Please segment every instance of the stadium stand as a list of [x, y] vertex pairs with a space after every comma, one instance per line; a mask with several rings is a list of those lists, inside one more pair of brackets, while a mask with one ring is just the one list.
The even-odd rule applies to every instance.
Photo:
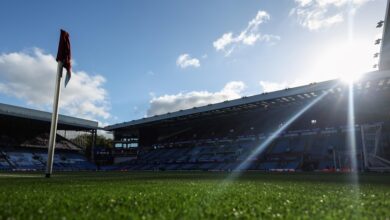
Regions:
[[[0, 103], [0, 170], [15, 171], [31, 171], [44, 170], [46, 166], [47, 158], [48, 133], [50, 124], [50, 113], [29, 109], [3, 104]], [[97, 170], [96, 164], [90, 162], [85, 155], [85, 148], [73, 142], [61, 135], [57, 133], [56, 144], [56, 151], [53, 166], [55, 170], [67, 171], [86, 170]], [[82, 131], [97, 130], [97, 122], [89, 121], [60, 115], [58, 129]]]
[[[216, 140], [212, 142], [205, 140], [199, 140], [195, 143], [184, 146], [172, 146], [173, 143], [169, 144], [171, 147], [160, 146], [140, 152], [137, 159], [118, 168], [132, 170], [234, 170], [245, 160], [251, 161], [251, 165], [247, 169], [252, 170], [275, 171], [315, 170], [345, 169], [348, 167], [348, 149], [343, 149], [346, 132], [339, 131], [331, 135], [328, 134], [324, 135], [322, 130], [318, 130], [310, 135], [306, 135], [297, 131], [297, 136], [291, 137], [284, 136], [277, 139], [271, 144], [263, 154], [251, 156], [251, 154], [255, 148], [261, 145], [261, 141], [256, 138], [252, 140], [246, 140], [236, 139], [228, 142]], [[338, 159], [334, 164], [333, 149], [337, 152]], [[357, 151], [362, 151], [361, 144], [358, 144]], [[363, 163], [360, 157], [359, 164]], [[361, 143], [361, 139], [356, 142]]]
[[[377, 71], [367, 74], [353, 85], [354, 125], [348, 127], [349, 101], [349, 85], [333, 80], [285, 90], [262, 94], [186, 110], [135, 120], [106, 127], [105, 129], [114, 133], [115, 150], [136, 149], [136, 156], [131, 160], [115, 165], [113, 169], [132, 170], [234, 170], [238, 169], [272, 171], [343, 171], [384, 170], [390, 168], [390, 152], [389, 147], [390, 123], [389, 118], [390, 106], [386, 101], [390, 96], [390, 71]], [[353, 167], [352, 158], [356, 158], [356, 167]], [[355, 145], [350, 144], [350, 137], [354, 139]], [[367, 105], [376, 107], [367, 110]]]

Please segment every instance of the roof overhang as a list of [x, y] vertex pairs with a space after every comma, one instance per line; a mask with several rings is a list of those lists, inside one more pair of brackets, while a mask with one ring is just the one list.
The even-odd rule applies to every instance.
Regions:
[[[21, 107], [0, 103], [0, 115], [20, 118], [25, 119], [34, 120], [42, 122], [46, 122], [50, 124], [52, 115], [51, 113], [32, 109]], [[59, 130], [61, 126], [72, 128], [79, 130], [93, 130], [98, 129], [98, 122], [79, 118], [62, 115], [59, 115], [58, 120], [58, 124]]]

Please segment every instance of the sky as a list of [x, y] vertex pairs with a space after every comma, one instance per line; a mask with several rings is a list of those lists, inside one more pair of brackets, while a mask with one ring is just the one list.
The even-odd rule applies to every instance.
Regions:
[[86, 1], [69, 0], [65, 1], [28, 1], [0, 1], [0, 102], [8, 104], [43, 110], [51, 111], [57, 65], [55, 59], [58, 47], [59, 29], [64, 29], [70, 33], [73, 65], [71, 80], [66, 88], [61, 89], [60, 113], [99, 121], [102, 126], [209, 104], [335, 78], [350, 78], [373, 70], [373, 65], [379, 61], [372, 55], [379, 51], [379, 46], [374, 44], [374, 40], [381, 37], [382, 29], [376, 27], [377, 22], [384, 19], [387, 0], [180, 0], [154, 1], [150, 0]]

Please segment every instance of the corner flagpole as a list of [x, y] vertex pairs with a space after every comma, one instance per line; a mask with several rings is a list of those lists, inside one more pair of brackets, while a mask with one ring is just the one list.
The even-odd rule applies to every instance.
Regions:
[[52, 117], [51, 124], [49, 141], [47, 162], [46, 167], [46, 177], [48, 178], [51, 176], [53, 167], [54, 153], [55, 149], [57, 128], [58, 116], [59, 101], [61, 89], [60, 85], [63, 71], [64, 67], [67, 71], [66, 79], [65, 84], [65, 88], [71, 77], [71, 48], [69, 36], [69, 33], [61, 29], [60, 32], [60, 37], [57, 55], [56, 60], [58, 64], [57, 67], [57, 71], [55, 88]]
[[48, 154], [46, 172], [46, 177], [48, 178], [51, 176], [52, 172], [54, 156], [54, 154], [56, 139], [57, 128], [58, 116], [59, 101], [61, 89], [61, 81], [63, 69], [63, 65], [61, 61], [58, 61], [57, 72], [55, 89], [53, 105], [53, 110], [51, 122], [50, 136], [49, 139]]

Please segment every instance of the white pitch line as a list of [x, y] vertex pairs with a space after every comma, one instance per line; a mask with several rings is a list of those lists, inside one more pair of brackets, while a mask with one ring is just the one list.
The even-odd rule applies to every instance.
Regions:
[[42, 177], [38, 175], [24, 174], [0, 174], [0, 178], [10, 177], [23, 178], [33, 178]]

